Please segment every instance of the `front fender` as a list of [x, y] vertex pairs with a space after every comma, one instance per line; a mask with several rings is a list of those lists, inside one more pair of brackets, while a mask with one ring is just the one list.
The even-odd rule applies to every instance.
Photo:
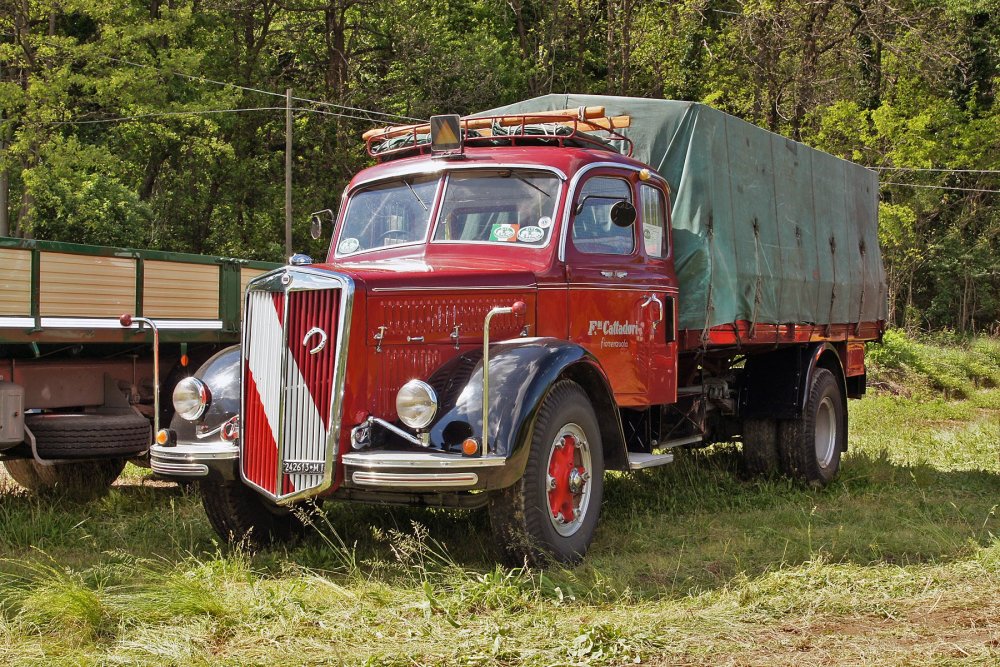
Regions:
[[196, 422], [190, 422], [175, 414], [170, 425], [179, 443], [212, 443], [221, 442], [220, 430], [222, 425], [240, 411], [241, 395], [240, 375], [241, 365], [240, 345], [235, 345], [224, 349], [214, 355], [197, 370], [193, 375], [205, 383], [211, 393], [211, 403], [202, 418]]
[[[595, 357], [580, 346], [553, 338], [520, 338], [494, 344], [490, 351], [489, 409], [490, 431], [488, 454], [509, 458], [501, 477], [491, 480], [491, 488], [508, 486], [520, 478], [526, 465], [530, 435], [543, 400], [551, 387], [559, 380], [567, 378], [578, 382], [589, 395], [601, 425], [606, 461], [618, 468], [626, 456], [620, 417], [606, 376]], [[482, 404], [483, 370], [481, 353], [467, 353], [438, 370], [430, 380], [433, 386], [443, 388], [443, 414], [432, 427], [430, 433], [432, 443], [447, 451], [460, 451], [462, 440], [471, 436], [482, 442]]]

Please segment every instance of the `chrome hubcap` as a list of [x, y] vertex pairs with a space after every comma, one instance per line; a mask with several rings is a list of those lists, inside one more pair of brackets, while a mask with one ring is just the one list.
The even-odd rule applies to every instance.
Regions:
[[592, 463], [590, 448], [583, 429], [575, 423], [569, 423], [562, 428], [552, 442], [548, 458], [546, 483], [550, 522], [558, 533], [566, 538], [579, 530], [588, 508], [591, 494], [590, 471]]
[[829, 466], [833, 459], [836, 451], [837, 431], [838, 427], [835, 406], [832, 399], [828, 396], [823, 398], [818, 407], [815, 422], [815, 452], [817, 461], [821, 467], [825, 468]]

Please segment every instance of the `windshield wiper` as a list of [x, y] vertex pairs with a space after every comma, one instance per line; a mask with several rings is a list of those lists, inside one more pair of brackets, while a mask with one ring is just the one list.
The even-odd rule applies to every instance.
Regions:
[[401, 181], [405, 184], [416, 199], [421, 205], [425, 211], [429, 210], [427, 206], [417, 194], [408, 181], [405, 180]]
[[551, 195], [540, 187], [532, 183], [519, 174], [513, 174], [515, 178], [516, 178], [527, 185], [533, 188], [547, 197], [551, 197]]

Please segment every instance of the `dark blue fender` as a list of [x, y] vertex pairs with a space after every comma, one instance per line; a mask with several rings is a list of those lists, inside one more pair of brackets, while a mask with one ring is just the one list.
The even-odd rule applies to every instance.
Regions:
[[[174, 416], [170, 425], [176, 434], [177, 442], [195, 442], [210, 443], [222, 441], [217, 429], [240, 411], [241, 398], [240, 381], [241, 362], [240, 345], [234, 345], [219, 351], [202, 365], [193, 375], [207, 384], [211, 395], [211, 403], [199, 422], [190, 422], [178, 416]], [[196, 437], [196, 429], [203, 436], [207, 433], [213, 433], [207, 437]], [[162, 396], [161, 400], [171, 401], [171, 396]]]
[[[620, 416], [607, 377], [595, 357], [578, 345], [552, 338], [512, 339], [493, 345], [490, 351], [489, 409], [490, 425], [489, 454], [509, 457], [508, 465], [488, 470], [487, 488], [500, 488], [511, 485], [521, 477], [527, 460], [529, 438], [543, 400], [551, 387], [563, 378], [578, 382], [589, 396], [600, 423], [606, 469], [623, 469], [628, 465]], [[438, 392], [443, 413], [430, 430], [431, 444], [447, 451], [460, 451], [461, 441], [470, 436], [482, 440], [482, 354], [472, 351], [455, 359], [440, 368], [429, 380]]]

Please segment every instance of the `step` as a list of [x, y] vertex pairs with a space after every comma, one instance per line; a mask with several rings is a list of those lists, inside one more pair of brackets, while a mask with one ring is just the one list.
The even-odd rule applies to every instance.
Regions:
[[660, 454], [640, 453], [629, 452], [628, 455], [629, 469], [636, 470], [669, 464], [674, 461], [674, 455], [669, 452]]

